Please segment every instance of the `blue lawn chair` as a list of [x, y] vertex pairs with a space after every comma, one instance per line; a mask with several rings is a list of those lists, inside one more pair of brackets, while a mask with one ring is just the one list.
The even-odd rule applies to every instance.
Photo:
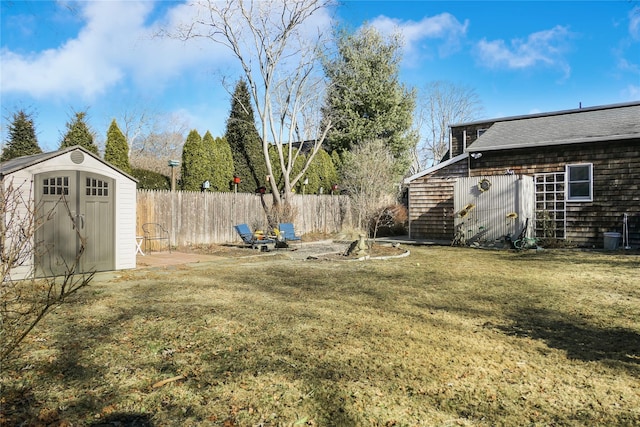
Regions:
[[277, 242], [273, 239], [264, 237], [260, 238], [256, 237], [254, 233], [250, 229], [248, 225], [243, 223], [234, 226], [235, 229], [240, 236], [243, 242], [248, 245], [254, 249], [260, 246], [264, 246], [268, 244], [274, 244]]
[[284, 238], [285, 242], [294, 241], [301, 241], [301, 237], [296, 235], [295, 233], [294, 226], [292, 223], [280, 223], [278, 227], [279, 227], [279, 231]]

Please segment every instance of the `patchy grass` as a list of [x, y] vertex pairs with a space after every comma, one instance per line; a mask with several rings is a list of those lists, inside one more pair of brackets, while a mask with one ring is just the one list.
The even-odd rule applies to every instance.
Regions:
[[411, 256], [391, 261], [345, 263], [294, 261], [279, 256], [240, 258], [220, 257], [219, 261], [178, 268], [129, 271], [112, 281], [107, 274], [43, 322], [24, 346], [21, 358], [2, 369], [2, 424], [50, 425], [259, 426], [313, 425], [318, 426], [589, 425], [640, 426], [640, 296], [638, 255], [573, 251], [513, 252], [441, 247], [411, 248]]

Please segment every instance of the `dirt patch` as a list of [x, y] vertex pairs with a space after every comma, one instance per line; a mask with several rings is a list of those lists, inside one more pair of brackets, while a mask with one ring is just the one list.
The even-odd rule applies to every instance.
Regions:
[[323, 253], [309, 256], [308, 259], [326, 260], [333, 261], [357, 260], [364, 259], [390, 259], [408, 254], [408, 250], [398, 245], [376, 244], [367, 251], [365, 255], [361, 255], [353, 253], [346, 255], [347, 249], [350, 245], [345, 245], [345, 249], [340, 251]]
[[[267, 256], [277, 255], [299, 260], [316, 260], [339, 261], [365, 259], [355, 254], [347, 256], [344, 255], [349, 246], [350, 242], [338, 242], [330, 240], [321, 240], [291, 244], [286, 248], [275, 248], [271, 244], [264, 250], [232, 245], [199, 245], [180, 248], [171, 252], [152, 252], [137, 256], [137, 268], [153, 268], [170, 267], [187, 264], [211, 262], [226, 258], [237, 258]], [[394, 246], [387, 244], [376, 244], [369, 250], [368, 259], [384, 259], [402, 256], [407, 253], [407, 249], [398, 245]]]

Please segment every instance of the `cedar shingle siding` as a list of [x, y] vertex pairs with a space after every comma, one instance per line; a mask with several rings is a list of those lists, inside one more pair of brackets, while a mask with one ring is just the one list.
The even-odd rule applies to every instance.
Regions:
[[[628, 213], [629, 243], [634, 247], [640, 246], [640, 102], [561, 112], [517, 117], [451, 126], [451, 158], [447, 163], [422, 172], [408, 179], [410, 232], [413, 238], [442, 239], [449, 240], [453, 239], [453, 187], [456, 178], [463, 176], [489, 176], [510, 173], [529, 175], [553, 172], [564, 172], [567, 164], [589, 163], [593, 165], [593, 201], [585, 202], [566, 201], [566, 239], [581, 246], [602, 247], [603, 233], [609, 231], [622, 232], [623, 214]], [[480, 129], [489, 129], [479, 139], [476, 132]]]
[[446, 169], [442, 169], [424, 177], [409, 187], [409, 209], [410, 235], [417, 238], [422, 237], [437, 240], [449, 240], [453, 237], [454, 224], [453, 213], [454, 209], [453, 192], [455, 178], [467, 176], [466, 161], [457, 163]]

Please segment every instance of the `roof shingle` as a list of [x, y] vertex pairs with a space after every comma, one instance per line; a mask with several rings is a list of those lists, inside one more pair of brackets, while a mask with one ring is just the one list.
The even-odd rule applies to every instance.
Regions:
[[471, 152], [487, 151], [542, 146], [640, 138], [640, 103], [635, 103], [615, 105], [598, 109], [574, 110], [561, 114], [556, 114], [545, 116], [538, 115], [496, 122], [481, 136], [466, 149]]

